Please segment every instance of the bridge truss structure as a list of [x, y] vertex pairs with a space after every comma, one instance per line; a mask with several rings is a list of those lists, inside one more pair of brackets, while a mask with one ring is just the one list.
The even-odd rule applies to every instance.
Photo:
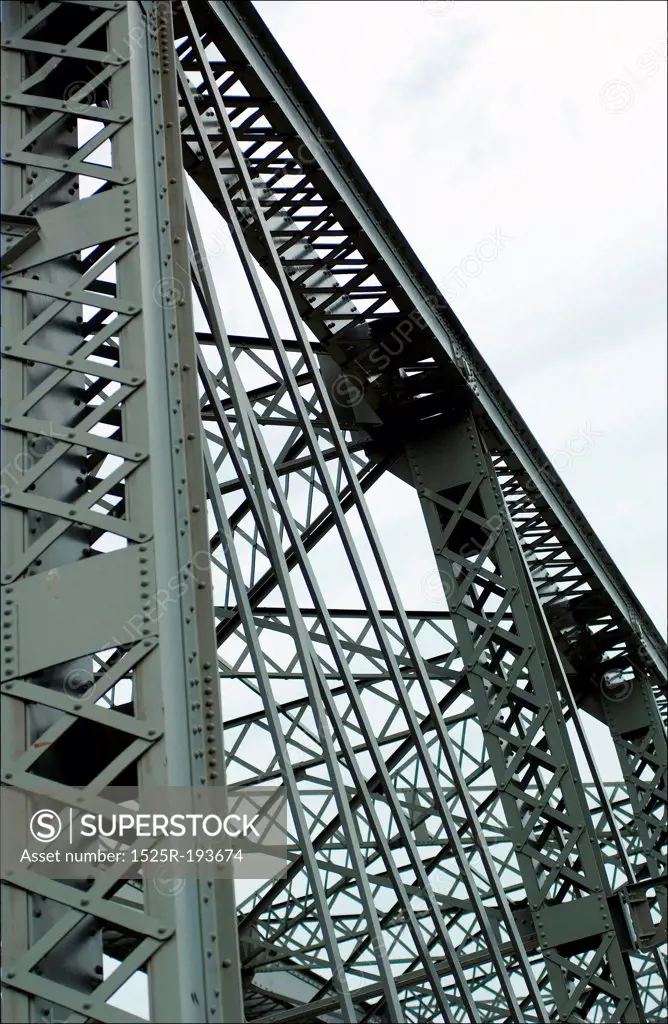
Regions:
[[[289, 802], [288, 870], [246, 892], [229, 880], [191, 880], [171, 893], [109, 871], [76, 885], [16, 867], [3, 876], [3, 1018], [9, 1021], [192, 1022], [655, 1022], [666, 1017], [665, 905], [666, 669], [664, 643], [514, 407], [250, 3], [190, 0], [172, 4], [147, 0], [23, 0], [3, 5], [2, 709], [3, 785], [86, 808], [108, 785], [285, 786]], [[421, 607], [406, 599], [372, 502], [381, 485], [415, 509], [415, 529], [429, 549]], [[584, 715], [607, 727], [620, 766], [611, 783], [588, 739]], [[223, 275], [208, 239], [214, 224], [230, 270]]]

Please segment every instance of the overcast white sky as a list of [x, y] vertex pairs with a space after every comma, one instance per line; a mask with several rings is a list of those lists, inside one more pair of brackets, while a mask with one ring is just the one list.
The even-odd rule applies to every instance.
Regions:
[[[518, 2], [514, 0], [415, 0], [386, 2], [350, 0], [259, 0], [256, 6], [421, 259], [546, 450], [602, 540], [659, 627], [666, 631], [665, 307], [666, 11], [663, 2]], [[499, 229], [507, 239], [497, 259], [476, 271], [476, 246]], [[570, 437], [589, 426], [596, 434], [578, 459], [564, 453]]]

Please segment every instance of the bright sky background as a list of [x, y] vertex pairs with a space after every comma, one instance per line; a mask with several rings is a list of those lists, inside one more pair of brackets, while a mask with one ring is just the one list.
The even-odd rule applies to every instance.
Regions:
[[[255, 5], [433, 278], [447, 295], [460, 319], [545, 449], [598, 534], [661, 631], [666, 629], [666, 436], [665, 343], [666, 11], [663, 2], [498, 2], [494, 0], [391, 0], [260, 0]], [[508, 240], [498, 258], [475, 276], [453, 272], [498, 228]], [[564, 452], [570, 438], [589, 426], [597, 433], [579, 458]], [[476, 275], [475, 259], [463, 264]]]

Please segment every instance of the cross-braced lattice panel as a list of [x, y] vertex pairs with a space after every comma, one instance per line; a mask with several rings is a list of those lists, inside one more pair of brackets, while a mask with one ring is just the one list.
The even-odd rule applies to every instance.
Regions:
[[[262, 79], [222, 29], [219, 11], [207, 3], [182, 5], [179, 19], [184, 157], [190, 172], [221, 215], [230, 218], [221, 194], [221, 181], [242, 225], [247, 244], [275, 285], [280, 264], [298, 311], [325, 351], [334, 356], [340, 369], [337, 413], [341, 422], [348, 422], [352, 410], [344, 408], [362, 394], [376, 408], [392, 400], [395, 415], [408, 421], [443, 415], [452, 400], [453, 388], [442, 380], [442, 355], [414, 327], [428, 319], [428, 310], [419, 315], [385, 259], [379, 253], [348, 198], [339, 194], [319, 161], [319, 149], [335, 139], [316, 127], [316, 147], [307, 145], [281, 105], [279, 86]], [[588, 563], [521, 463], [486, 423], [495, 464], [512, 519], [523, 543], [534, 581], [546, 603], [554, 638], [565, 656], [585, 630], [597, 655], [587, 671], [589, 686], [594, 675], [601, 716], [612, 729], [625, 776], [638, 812], [637, 841], [644, 847], [652, 874], [665, 870], [665, 734], [650, 690], [639, 707], [638, 692], [650, 683], [662, 707], [662, 682], [638, 637], [611, 602], [593, 566]], [[612, 720], [610, 703], [628, 691], [635, 677], [633, 728], [628, 719], [621, 731]], [[257, 203], [252, 201], [237, 177], [226, 135], [233, 136], [244, 161]], [[480, 358], [462, 344], [460, 348], [472, 383], [471, 366], [479, 370]], [[546, 461], [539, 472], [560, 490], [560, 483]], [[447, 304], [435, 293], [427, 308], [443, 312]], [[589, 699], [577, 689], [576, 700], [581, 704]], [[565, 701], [564, 714], [569, 719], [573, 710]]]
[[[517, 1000], [525, 1015], [542, 988], [546, 1005], [553, 1006], [550, 977], [537, 965], [538, 984], [527, 969], [527, 949], [536, 936], [517, 934], [518, 914], [509, 919], [504, 902], [508, 895], [521, 897], [523, 881], [507, 835], [508, 823], [498, 790], [480, 806], [469, 787], [492, 778], [491, 761], [451, 628], [450, 685], [440, 698], [441, 680], [394, 601], [398, 597], [385, 572], [383, 550], [369, 533], [362, 491], [376, 479], [364, 421], [330, 405], [322, 334], [365, 329], [398, 311], [375, 281], [376, 295], [356, 287], [365, 277], [335, 264], [339, 254], [363, 262], [359, 251], [341, 247], [345, 232], [311, 181], [312, 168], [295, 160], [292, 141], [272, 140], [264, 104], [249, 94], [242, 64], [225, 60], [203, 32], [198, 39], [188, 4], [182, 8], [189, 31], [180, 44], [182, 123], [185, 159], [207, 197], [206, 217], [218, 215], [228, 224], [259, 328], [249, 336], [230, 310], [229, 291], [207, 257], [205, 240], [193, 222], [202, 198], [193, 187], [191, 263], [200, 307], [200, 368], [216, 557], [219, 628], [229, 771], [240, 780], [287, 778], [293, 797], [293, 842], [300, 853], [286, 881], [272, 884], [252, 898], [241, 931], [249, 936], [249, 969], [300, 970], [322, 1000], [343, 978], [380, 1013], [386, 999], [372, 989], [374, 976], [385, 982], [384, 950], [398, 978], [425, 963], [413, 933], [394, 934], [384, 949], [376, 941], [392, 923], [375, 880], [381, 869], [394, 896], [403, 873], [416, 896], [421, 882], [402, 834], [391, 815], [386, 839], [396, 851], [394, 876], [378, 843], [377, 753], [390, 756], [386, 785], [434, 794], [409, 822], [424, 865], [435, 875], [462, 967], [473, 972], [458, 989], [456, 970], [451, 970], [449, 1013], [465, 1013], [471, 984], [478, 1014], [497, 1014], [499, 999]], [[462, 785], [451, 808], [442, 791], [454, 773]], [[328, 910], [344, 962], [331, 961]], [[488, 976], [476, 960], [484, 946], [492, 950]], [[546, 840], [556, 861], [564, 855], [557, 836]], [[573, 974], [594, 976], [598, 967], [576, 963]], [[365, 776], [376, 806], [366, 802], [358, 781]], [[362, 621], [348, 624], [341, 608], [357, 609]], [[467, 880], [483, 902], [482, 920], [471, 896]], [[429, 951], [440, 955], [439, 930], [435, 928]], [[500, 916], [488, 902], [504, 890]], [[374, 602], [393, 606], [379, 621]], [[315, 780], [323, 792], [319, 801], [307, 788]], [[479, 831], [469, 823], [483, 817], [488, 827]], [[458, 831], [460, 847], [449, 839], [448, 827]], [[383, 675], [383, 684], [368, 682], [374, 671]], [[314, 870], [326, 871], [324, 891]], [[374, 885], [360, 889], [360, 872]], [[433, 694], [425, 695], [425, 666]], [[401, 741], [414, 747], [408, 757], [400, 747]], [[414, 743], [418, 725], [426, 743]], [[400, 993], [405, 1014], [411, 997]], [[419, 920], [432, 910], [419, 904]]]
[[[213, 539], [228, 771], [232, 783], [283, 779], [291, 795], [293, 861], [286, 877], [252, 898], [241, 927], [248, 936], [248, 969], [260, 970], [271, 952], [273, 966], [300, 973], [319, 999], [339, 991], [342, 1002], [374, 982], [381, 990], [369, 999], [374, 1013], [411, 1013], [409, 997], [396, 990], [402, 974], [422, 970], [428, 984], [419, 1002], [429, 1019], [463, 1019], [489, 1012], [489, 992], [512, 1013], [538, 1020], [545, 1011], [497, 868], [505, 854], [491, 851], [477, 822], [466, 781], [486, 778], [466, 731], [472, 728], [470, 702], [461, 699], [462, 664], [446, 622], [409, 621], [391, 577], [362, 493], [379, 467], [350, 449], [363, 432], [341, 431], [325, 386], [313, 340], [302, 325], [277, 259], [274, 269], [280, 287], [274, 292], [258, 270], [246, 244], [243, 222], [227, 191], [241, 192], [259, 230], [268, 230], [242, 156], [229, 133], [232, 167], [219, 194], [265, 335], [246, 339], [226, 320], [223, 293], [196, 222], [197, 193], [190, 202], [192, 266], [199, 307], [200, 373]], [[443, 794], [455, 778], [458, 786], [449, 800]], [[491, 972], [480, 971], [480, 956], [493, 965]], [[348, 618], [338, 607], [358, 610]], [[393, 610], [380, 614], [379, 600]]]
[[528, 491], [511, 456], [494, 458], [495, 469], [529, 569], [558, 646], [568, 668], [570, 681], [579, 702], [609, 726], [635, 811], [633, 846], [643, 848], [649, 873], [656, 877], [665, 874], [668, 865], [666, 847], [668, 749], [665, 734], [665, 685], [639, 639], [623, 629], [602, 602], [586, 566], [576, 560], [572, 549], [565, 548], [556, 533], [554, 519], [535, 488]]
[[[164, 699], [158, 641], [165, 610], [156, 581], [154, 502], [155, 400], [149, 413], [149, 362], [164, 334], [154, 255], [170, 215], [166, 203], [164, 138], [150, 120], [158, 115], [158, 44], [166, 38], [155, 6], [87, 2], [15, 4], [4, 14], [3, 223], [9, 230], [4, 248], [3, 455], [3, 714], [5, 781], [41, 800], [47, 797], [77, 810], [115, 811], [115, 804], [98, 799], [107, 786], [164, 782]], [[173, 901], [125, 884], [123, 864], [77, 884], [45, 878], [22, 864], [3, 888], [4, 912], [14, 924], [5, 942], [7, 996], [16, 1020], [67, 1014], [107, 1020], [120, 1019], [111, 1007], [120, 988], [139, 970], [173, 975], [175, 999], [181, 999], [174, 955]], [[195, 591], [199, 570], [189, 562], [177, 576], [179, 596]], [[149, 132], [152, 155], [139, 175], [139, 155]], [[153, 359], [151, 389], [158, 388], [160, 355]], [[151, 225], [151, 204], [162, 221]], [[166, 594], [173, 611], [179, 598]], [[151, 197], [140, 204], [142, 187]]]
[[[627, 1014], [635, 996], [604, 896], [609, 876], [623, 870], [626, 881], [632, 870], [627, 851], [605, 801], [592, 818], [587, 813], [580, 772], [564, 722], [558, 687], [565, 685], [534, 595], [491, 461], [471, 420], [428, 441], [409, 445], [411, 470], [421, 491], [435, 554], [452, 614], [454, 630], [468, 673], [468, 680], [489, 754], [513, 849], [512, 859], [521, 875], [529, 906], [533, 913], [558, 1014], [575, 1012], [597, 1021]], [[613, 864], [605, 865], [593, 837], [602, 824], [601, 811], [612, 834], [616, 855]], [[450, 452], [448, 461], [440, 457], [443, 450]]]

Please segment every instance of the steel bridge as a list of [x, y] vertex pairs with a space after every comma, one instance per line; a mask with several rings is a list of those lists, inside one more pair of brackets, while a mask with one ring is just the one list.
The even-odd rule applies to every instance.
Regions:
[[[190, 0], [172, 4], [142, 0], [22, 1], [3, 4], [2, 702], [3, 788], [91, 809], [109, 785], [195, 787], [284, 786], [289, 800], [287, 872], [247, 889], [229, 879], [194, 878], [170, 892], [111, 869], [76, 884], [12, 864], [3, 877], [3, 1018], [8, 1021], [509, 1022], [654, 1022], [666, 1016], [665, 916], [666, 670], [664, 643], [529, 430], [250, 3]], [[407, 601], [369, 503], [380, 480], [408, 503], [432, 553], [424, 570], [441, 603]], [[606, 726], [620, 765], [611, 784], [587, 738], [582, 712]], [[214, 223], [235, 273], [221, 274], [206, 237]]]

